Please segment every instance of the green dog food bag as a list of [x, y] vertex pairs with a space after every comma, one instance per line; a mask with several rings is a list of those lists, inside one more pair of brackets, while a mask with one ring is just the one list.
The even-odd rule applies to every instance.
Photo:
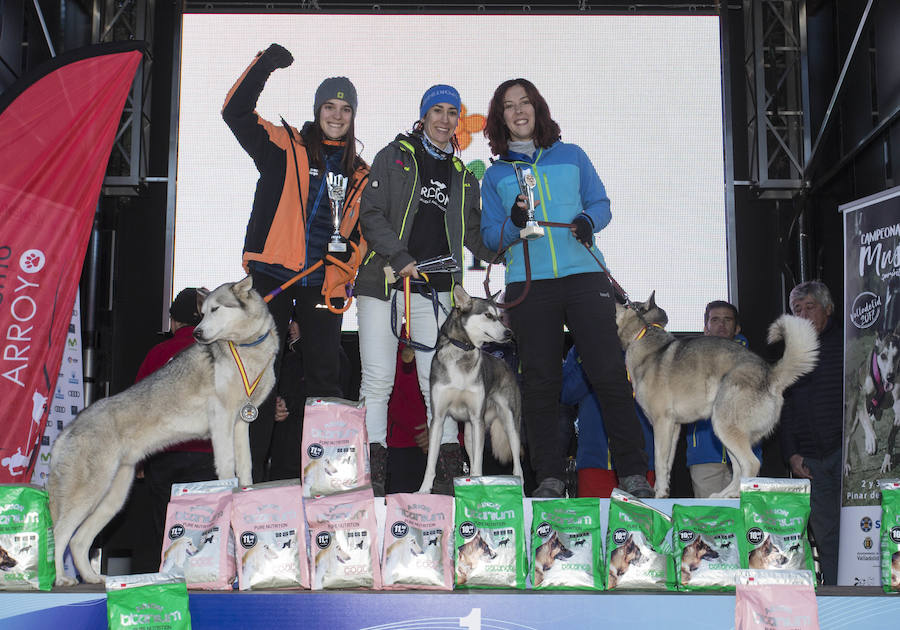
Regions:
[[744, 519], [745, 550], [742, 554], [741, 563], [743, 569], [794, 570], [805, 570], [814, 571], [814, 563], [806, 532], [810, 513], [810, 481], [806, 479], [744, 478], [741, 482], [740, 505]]
[[593, 498], [559, 499], [532, 502], [533, 515], [531, 533], [531, 580], [534, 589], [578, 589], [599, 590], [603, 588], [602, 569], [603, 563], [602, 532], [598, 499]]
[[118, 576], [107, 576], [106, 581], [108, 626], [110, 630], [129, 629], [139, 628], [143, 630], [190, 630], [191, 624], [188, 593], [184, 578], [161, 573], [149, 573]]
[[47, 492], [35, 486], [23, 485], [2, 485], [0, 489], [0, 590], [50, 590], [56, 578], [54, 560], [54, 539]]
[[900, 591], [900, 479], [878, 480], [882, 501], [881, 548], [881, 564], [882, 586], [885, 593], [894, 593]]
[[606, 554], [607, 578], [607, 589], [626, 589], [675, 590], [675, 580], [671, 557], [672, 549], [668, 536], [672, 526], [672, 518], [620, 489], [614, 489], [611, 495], [609, 510]]
[[739, 508], [710, 505], [697, 505], [687, 506], [675, 504], [672, 509], [674, 560], [678, 590], [693, 591], [733, 591], [735, 587], [735, 572], [741, 569], [741, 558], [744, 547], [743, 514]]
[[455, 495], [455, 532], [454, 553], [456, 586], [470, 588], [525, 588], [527, 561], [525, 549], [524, 506], [521, 479], [513, 476], [487, 476], [483, 477], [459, 477], [454, 479]]

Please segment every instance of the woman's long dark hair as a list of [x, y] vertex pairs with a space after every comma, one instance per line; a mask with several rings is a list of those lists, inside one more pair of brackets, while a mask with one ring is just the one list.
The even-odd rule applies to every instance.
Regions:
[[533, 141], [537, 148], [547, 148], [560, 138], [560, 126], [551, 118], [548, 104], [533, 84], [525, 78], [517, 78], [502, 82], [495, 91], [490, 102], [484, 132], [494, 155], [502, 156], [508, 154], [509, 132], [503, 117], [504, 109], [503, 103], [505, 95], [508, 89], [516, 85], [522, 86], [535, 111], [535, 123]]
[[[307, 152], [311, 164], [320, 169], [325, 169], [324, 147], [326, 140], [320, 124], [320, 109], [311, 123], [305, 124], [301, 131], [301, 136], [307, 148]], [[366, 164], [357, 154], [355, 134], [355, 116], [354, 114], [347, 132], [342, 140], [345, 144], [341, 162], [344, 173], [349, 176], [358, 168]]]

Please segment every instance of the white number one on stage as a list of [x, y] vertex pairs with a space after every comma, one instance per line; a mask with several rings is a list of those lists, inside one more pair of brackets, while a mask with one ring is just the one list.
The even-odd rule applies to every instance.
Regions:
[[459, 623], [461, 628], [466, 628], [470, 630], [481, 630], [481, 612], [480, 608], [473, 608], [466, 617], [461, 617]]

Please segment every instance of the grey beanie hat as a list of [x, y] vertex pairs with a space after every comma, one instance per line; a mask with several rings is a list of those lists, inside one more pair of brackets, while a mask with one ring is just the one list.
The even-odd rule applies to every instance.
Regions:
[[314, 99], [314, 116], [318, 113], [321, 106], [327, 101], [334, 98], [346, 101], [352, 109], [355, 117], [357, 106], [357, 95], [355, 87], [347, 77], [340, 76], [327, 78], [320, 84], [316, 91]]

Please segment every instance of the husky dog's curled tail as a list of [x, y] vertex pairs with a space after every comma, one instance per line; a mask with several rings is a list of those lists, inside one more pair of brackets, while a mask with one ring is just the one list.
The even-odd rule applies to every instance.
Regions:
[[812, 323], [806, 319], [786, 314], [778, 318], [769, 328], [767, 340], [769, 344], [784, 340], [785, 348], [782, 358], [771, 368], [769, 384], [770, 390], [779, 395], [802, 376], [812, 371], [816, 365], [819, 353], [819, 344], [816, 331]]

